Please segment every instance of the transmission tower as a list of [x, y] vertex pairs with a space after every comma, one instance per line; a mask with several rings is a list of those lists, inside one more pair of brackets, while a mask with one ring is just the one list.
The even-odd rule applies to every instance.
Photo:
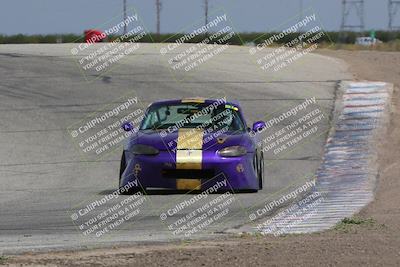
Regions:
[[160, 15], [161, 9], [162, 3], [161, 5], [161, 0], [156, 0], [156, 4], [157, 18], [157, 35], [160, 35]]
[[388, 27], [390, 31], [400, 30], [400, 25], [395, 25], [395, 19], [398, 11], [400, 7], [400, 1], [398, 0], [389, 0], [388, 4], [389, 18], [389, 22]]
[[[353, 30], [357, 30], [363, 31], [365, 26], [364, 23], [364, 0], [343, 0], [342, 3], [342, 18], [341, 31]], [[349, 18], [354, 12], [353, 10], [355, 10], [355, 16], [356, 14], [358, 23], [351, 23], [349, 22]]]

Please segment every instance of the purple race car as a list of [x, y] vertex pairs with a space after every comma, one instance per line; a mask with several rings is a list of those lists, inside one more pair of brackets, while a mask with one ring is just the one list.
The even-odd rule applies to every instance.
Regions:
[[253, 124], [253, 129], [248, 128], [238, 102], [228, 102], [224, 99], [184, 99], [182, 100], [168, 100], [155, 102], [149, 106], [140, 125], [135, 128], [133, 124], [129, 122], [122, 124], [123, 129], [132, 133], [125, 145], [121, 161], [119, 185], [121, 189], [128, 188], [130, 193], [137, 190], [160, 189], [189, 190], [205, 190], [218, 184], [218, 190], [241, 191], [257, 191], [263, 188], [263, 176], [264, 168], [263, 153], [257, 147], [254, 133], [265, 127], [265, 123], [260, 121]]

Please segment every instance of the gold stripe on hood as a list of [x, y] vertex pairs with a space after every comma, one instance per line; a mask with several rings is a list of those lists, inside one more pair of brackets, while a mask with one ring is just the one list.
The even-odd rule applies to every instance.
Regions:
[[[176, 169], [194, 169], [198, 170], [202, 169], [202, 157], [203, 137], [204, 133], [203, 130], [195, 129], [179, 129], [178, 134], [177, 146], [176, 155]], [[201, 179], [177, 179], [176, 184], [176, 189], [191, 190], [197, 190], [201, 189]]]

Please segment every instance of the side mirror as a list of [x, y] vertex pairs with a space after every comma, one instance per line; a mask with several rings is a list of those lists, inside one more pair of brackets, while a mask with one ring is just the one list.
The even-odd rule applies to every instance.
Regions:
[[252, 131], [255, 133], [256, 133], [266, 127], [266, 123], [263, 121], [256, 121], [258, 122], [254, 122], [252, 127]]
[[121, 127], [124, 131], [129, 132], [133, 130], [134, 129], [133, 124], [129, 121], [125, 122], [121, 125]]

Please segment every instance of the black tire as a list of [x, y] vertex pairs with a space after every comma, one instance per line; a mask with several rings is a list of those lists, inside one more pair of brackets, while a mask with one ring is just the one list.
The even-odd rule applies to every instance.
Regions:
[[263, 152], [261, 152], [259, 161], [258, 166], [259, 167], [258, 170], [259, 189], [260, 190], [264, 189], [263, 188], [264, 172], [264, 157]]
[[120, 187], [120, 183], [121, 181], [122, 175], [126, 168], [126, 163], [125, 154], [123, 151], [121, 158], [120, 166], [119, 181], [119, 185]]
[[[120, 167], [119, 182], [118, 188], [122, 189], [121, 188], [121, 183], [122, 175], [125, 170], [127, 166], [125, 155], [124, 151], [121, 157]], [[131, 195], [140, 191], [141, 191], [141, 188], [137, 187], [133, 187], [135, 188], [129, 188], [128, 191], [122, 190], [120, 192], [121, 195]]]

